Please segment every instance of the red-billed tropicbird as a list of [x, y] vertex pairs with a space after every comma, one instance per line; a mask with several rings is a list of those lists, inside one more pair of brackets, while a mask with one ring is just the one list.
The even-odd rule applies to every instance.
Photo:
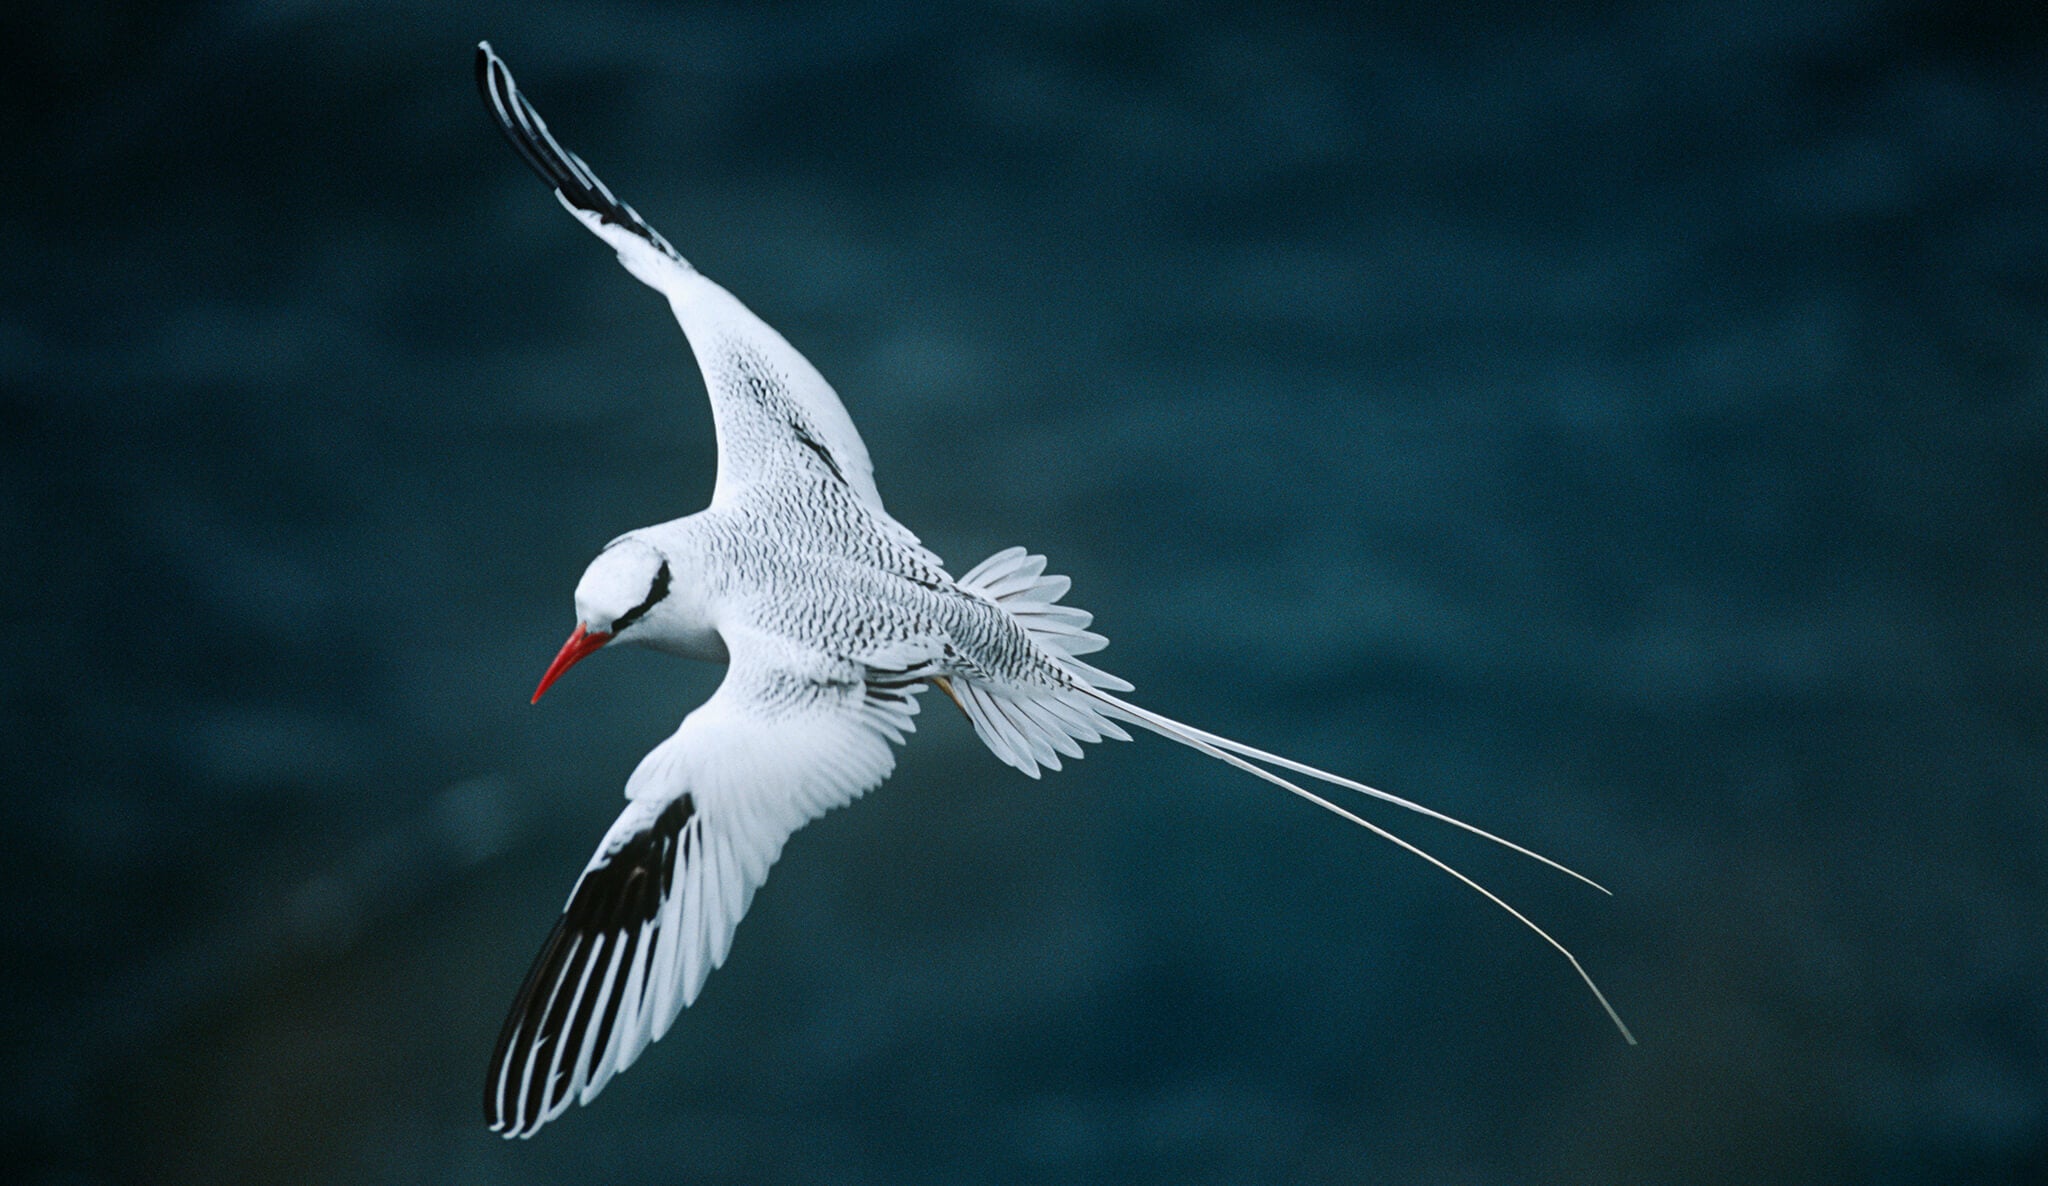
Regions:
[[1033, 777], [1105, 737], [1129, 740], [1117, 722], [1139, 725], [1273, 783], [1420, 856], [1494, 902], [1565, 955], [1625, 1037], [1635, 1039], [1571, 953], [1518, 911], [1440, 860], [1259, 763], [1366, 794], [1468, 830], [1592, 883], [1555, 862], [1436, 811], [1336, 775], [1164, 718], [1117, 697], [1131, 685], [1080, 660], [1107, 645], [1086, 612], [1058, 603], [1071, 583], [1020, 547], [996, 553], [958, 579], [882, 506], [865, 446], [831, 386], [784, 338], [686, 260], [555, 139], [486, 42], [479, 45], [476, 71], [485, 102], [520, 155], [552, 186], [561, 205], [614, 250], [627, 271], [667, 298], [701, 367], [719, 441], [716, 484], [707, 510], [618, 536], [590, 564], [575, 589], [576, 628], [540, 681], [535, 700], [571, 665], [615, 641], [729, 664], [721, 686], [629, 776], [626, 809], [602, 840], [517, 996], [491, 1059], [484, 1109], [492, 1129], [521, 1138], [597, 1092], [663, 1034], [726, 955], [736, 925], [793, 831], [884, 781], [928, 686], [944, 691], [996, 757]]

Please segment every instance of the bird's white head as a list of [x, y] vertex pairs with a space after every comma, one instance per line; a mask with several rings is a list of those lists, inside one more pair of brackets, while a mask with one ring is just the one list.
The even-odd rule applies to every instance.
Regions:
[[612, 543], [588, 566], [574, 592], [578, 625], [542, 678], [534, 694], [535, 703], [560, 675], [580, 660], [629, 632], [655, 630], [653, 624], [642, 626], [669, 596], [674, 577], [668, 558], [652, 544], [629, 534]]

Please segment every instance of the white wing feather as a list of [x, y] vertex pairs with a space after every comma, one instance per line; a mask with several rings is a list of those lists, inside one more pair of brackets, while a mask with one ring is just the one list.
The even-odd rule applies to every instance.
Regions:
[[728, 953], [733, 932], [791, 833], [810, 820], [882, 783], [894, 766], [893, 748], [913, 727], [921, 681], [849, 660], [821, 656], [767, 636], [737, 630], [726, 637], [733, 664], [717, 692], [642, 760], [626, 785], [629, 801], [582, 875], [505, 1022], [487, 1081], [485, 1111], [493, 1131], [526, 1138], [575, 1102], [586, 1103], [666, 1030]]
[[719, 285], [699, 273], [629, 205], [618, 199], [579, 156], [563, 148], [516, 86], [504, 62], [483, 42], [477, 56], [477, 79], [486, 102], [522, 158], [553, 188], [564, 206], [616, 252], [624, 268], [667, 298], [698, 359], [713, 411], [719, 443], [719, 465], [712, 505], [728, 504], [744, 488], [826, 470], [839, 478], [879, 517], [886, 531], [915, 544], [915, 536], [887, 515], [874, 482], [870, 456], [851, 419], [830, 384], [786, 340]]

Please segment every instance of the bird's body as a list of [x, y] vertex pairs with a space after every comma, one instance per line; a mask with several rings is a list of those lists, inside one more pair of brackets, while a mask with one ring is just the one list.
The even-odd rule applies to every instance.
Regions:
[[590, 565], [576, 589], [577, 628], [543, 679], [535, 699], [568, 667], [615, 640], [729, 665], [718, 691], [642, 761], [627, 782], [628, 806], [593, 855], [519, 994], [494, 1052], [484, 1108], [494, 1130], [527, 1137], [574, 1102], [586, 1102], [664, 1032], [726, 955], [734, 928], [790, 835], [809, 820], [886, 779], [927, 688], [941, 688], [998, 758], [1034, 777], [1103, 738], [1129, 739], [1118, 723], [1138, 725], [1242, 769], [1369, 829], [1459, 878], [1564, 951], [1530, 921], [1446, 864], [1270, 769], [1269, 765], [1393, 802], [1536, 856], [1489, 833], [1359, 783], [1175, 722], [1117, 698], [1131, 686], [1079, 658], [1107, 646], [1085, 612], [1060, 604], [1068, 580], [1044, 574], [1044, 559], [1012, 547], [957, 578], [883, 507], [866, 448], [833, 390], [801, 354], [724, 289], [703, 276], [554, 139], [486, 43], [478, 50], [478, 84], [507, 136], [574, 215], [615, 250], [628, 271], [667, 298], [702, 368], [719, 441], [719, 475], [705, 511], [619, 536]]

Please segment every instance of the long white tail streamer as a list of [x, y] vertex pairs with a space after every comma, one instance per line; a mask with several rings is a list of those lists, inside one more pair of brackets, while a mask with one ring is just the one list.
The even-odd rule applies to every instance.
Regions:
[[1469, 823], [1393, 794], [1336, 774], [1177, 722], [1169, 722], [1189, 736], [1199, 738], [1219, 748], [1356, 791], [1467, 831], [1562, 872], [1605, 894], [1613, 895], [1605, 886], [1563, 864]]
[[1561, 864], [1451, 817], [1359, 783], [1199, 730], [1132, 704], [1097, 689], [1086, 688], [1086, 694], [1126, 720], [1256, 776], [1365, 829], [1440, 869], [1499, 907], [1564, 956], [1629, 1045], [1638, 1041], [1574, 954], [1550, 934], [1504, 900], [1456, 868], [1388, 830], [1246, 759], [1255, 756], [1288, 769], [1362, 792], [1472, 832], [1532, 858], [1607, 892], [1604, 888]]

